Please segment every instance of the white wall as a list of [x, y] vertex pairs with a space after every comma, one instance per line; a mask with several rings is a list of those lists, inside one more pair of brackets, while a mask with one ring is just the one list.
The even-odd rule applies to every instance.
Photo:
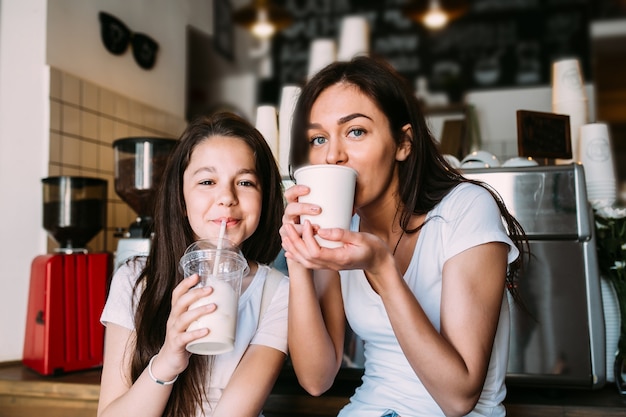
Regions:
[[31, 260], [37, 255], [45, 252], [45, 233], [41, 225], [41, 179], [46, 174], [48, 155], [48, 72], [45, 65], [46, 25], [46, 0], [1, 0], [0, 5], [0, 361], [21, 359], [22, 351]]
[[[203, 0], [54, 0], [49, 2], [48, 13], [48, 38], [47, 61], [49, 65], [71, 73], [79, 78], [87, 80], [184, 118], [185, 104], [186, 44], [186, 25], [190, 24], [208, 34], [212, 34], [212, 0]], [[144, 70], [135, 63], [130, 46], [123, 55], [117, 56], [108, 52], [101, 41], [98, 14], [102, 10], [118, 18], [133, 32], [142, 32], [157, 41], [159, 49], [155, 66], [149, 70]]]

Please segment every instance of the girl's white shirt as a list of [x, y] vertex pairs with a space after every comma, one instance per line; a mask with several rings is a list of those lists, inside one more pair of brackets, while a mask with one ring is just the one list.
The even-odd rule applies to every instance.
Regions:
[[[269, 266], [260, 264], [252, 281], [239, 299], [237, 327], [234, 350], [228, 353], [216, 355], [210, 381], [209, 401], [214, 408], [236, 367], [250, 343], [274, 348], [286, 354], [287, 350], [287, 320], [289, 284], [286, 275], [280, 282], [269, 305], [263, 315], [262, 320], [258, 324], [262, 296], [264, 284], [270, 270]], [[107, 300], [101, 318], [102, 325], [113, 323], [134, 331], [134, 318], [135, 310], [140, 294], [136, 293], [133, 301], [133, 288], [145, 263], [145, 258], [137, 258], [137, 260], [120, 266], [113, 276]], [[207, 416], [211, 415], [209, 404], [205, 404], [205, 411]]]

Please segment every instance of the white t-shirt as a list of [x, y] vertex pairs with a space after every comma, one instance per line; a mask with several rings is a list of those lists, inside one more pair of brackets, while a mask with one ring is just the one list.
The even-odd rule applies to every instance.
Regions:
[[[238, 318], [234, 351], [215, 356], [214, 365], [211, 375], [209, 399], [214, 408], [235, 369], [247, 348], [251, 344], [257, 344], [271, 347], [287, 354], [287, 329], [288, 295], [289, 286], [288, 278], [284, 276], [277, 289], [260, 322], [257, 326], [264, 283], [270, 270], [267, 265], [260, 265], [251, 283], [241, 296], [239, 301]], [[124, 264], [115, 273], [112, 280], [108, 298], [101, 316], [101, 321], [105, 326], [109, 323], [113, 323], [134, 331], [134, 310], [137, 300], [131, 304], [132, 289], [144, 265], [144, 261], [138, 261], [130, 265]], [[211, 415], [209, 405], [205, 404], [205, 411], [207, 416]]]
[[[442, 411], [425, 388], [411, 367], [400, 347], [381, 299], [371, 288], [362, 270], [341, 271], [342, 293], [347, 319], [354, 332], [364, 341], [365, 370], [361, 385], [338, 416], [379, 417], [387, 410], [395, 410], [401, 417], [422, 416], [443, 416]], [[464, 182], [452, 190], [427, 216], [428, 220], [422, 230], [404, 278], [436, 329], [440, 330], [440, 310], [443, 264], [450, 258], [471, 247], [489, 242], [504, 242], [510, 245], [508, 259], [509, 263], [517, 258], [518, 251], [506, 233], [498, 208], [493, 198], [484, 188]], [[508, 358], [509, 336], [509, 314], [507, 298], [503, 293], [499, 323], [484, 388], [477, 406], [470, 416], [505, 416], [505, 410], [502, 404], [506, 394], [505, 379]], [[355, 215], [354, 230], [358, 228], [358, 219]]]

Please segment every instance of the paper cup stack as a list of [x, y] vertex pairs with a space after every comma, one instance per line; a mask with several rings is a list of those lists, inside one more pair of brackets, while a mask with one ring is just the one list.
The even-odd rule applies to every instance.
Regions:
[[593, 123], [584, 125], [580, 129], [581, 134], [580, 149], [581, 162], [584, 168], [588, 200], [591, 201], [596, 201], [611, 205], [616, 201], [617, 193], [614, 163], [609, 136], [608, 127], [605, 123]]
[[278, 128], [277, 111], [275, 107], [271, 105], [262, 105], [257, 107], [256, 119], [255, 126], [264, 137], [269, 145], [276, 160], [278, 161]]
[[291, 85], [282, 87], [281, 93], [278, 117], [278, 125], [279, 141], [278, 145], [279, 161], [278, 159], [281, 175], [285, 176], [289, 175], [289, 160], [291, 136], [291, 128], [294, 110], [301, 91], [300, 87]]
[[579, 61], [576, 59], [565, 59], [554, 62], [552, 68], [552, 113], [568, 115], [570, 119], [571, 142], [572, 156], [572, 160], [557, 160], [557, 163], [564, 164], [580, 161], [579, 145], [580, 139], [580, 127], [589, 122], [588, 117], [588, 104]]
[[370, 30], [368, 20], [363, 16], [353, 15], [355, 16], [347, 16], [342, 19], [340, 27], [340, 31], [338, 45], [337, 60], [342, 61], [348, 61], [357, 56], [364, 55], [369, 55], [369, 42]]
[[318, 38], [313, 40], [312, 41], [310, 46], [307, 76], [307, 80], [310, 80], [319, 70], [336, 61], [336, 43], [333, 39], [325, 38]]

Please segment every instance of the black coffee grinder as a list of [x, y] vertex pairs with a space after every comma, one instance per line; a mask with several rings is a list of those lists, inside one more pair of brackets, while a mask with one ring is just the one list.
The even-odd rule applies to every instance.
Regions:
[[111, 255], [105, 252], [97, 253], [88, 251], [86, 244], [103, 229], [106, 223], [107, 181], [96, 178], [65, 176], [43, 178], [43, 227], [59, 245], [51, 254], [39, 255], [32, 261], [25, 337], [23, 355], [23, 364], [43, 375], [48, 375], [92, 368], [103, 364], [104, 329], [99, 320], [105, 302], [107, 281], [111, 272]]
[[131, 257], [136, 256], [147, 255], [150, 249], [151, 239], [153, 228], [154, 195], [161, 180], [170, 153], [177, 141], [175, 139], [148, 137], [130, 137], [113, 141], [115, 168], [115, 190], [122, 200], [132, 208], [138, 216], [130, 225], [127, 230], [118, 233], [119, 240], [117, 246], [114, 263], [114, 269]]

